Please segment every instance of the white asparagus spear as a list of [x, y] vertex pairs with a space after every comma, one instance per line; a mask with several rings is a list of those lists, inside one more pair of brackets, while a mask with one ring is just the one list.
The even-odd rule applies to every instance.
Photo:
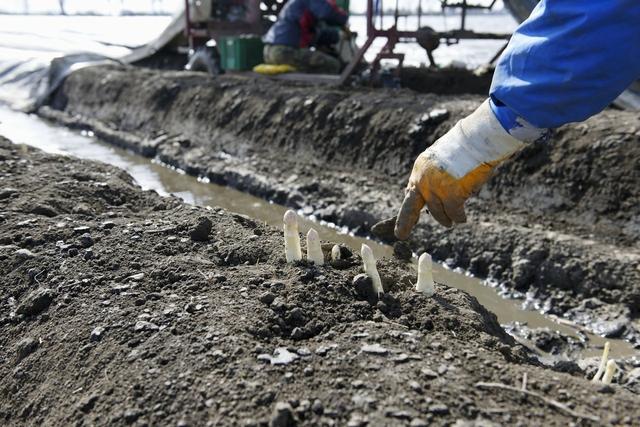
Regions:
[[376, 262], [372, 251], [370, 247], [366, 244], [362, 244], [361, 249], [361, 255], [363, 260], [364, 268], [365, 273], [370, 277], [373, 283], [374, 289], [378, 295], [384, 293], [380, 277], [376, 267]]
[[285, 255], [287, 263], [291, 263], [302, 259], [302, 255], [300, 242], [300, 238], [298, 230], [298, 218], [295, 212], [291, 210], [286, 210], [283, 220], [284, 224]]
[[416, 285], [416, 291], [422, 293], [427, 296], [431, 296], [435, 294], [435, 287], [432, 274], [432, 259], [430, 255], [424, 252], [419, 258], [418, 265], [418, 279]]
[[341, 257], [341, 251], [339, 245], [334, 245], [332, 248], [331, 253], [331, 257], [332, 261], [336, 261], [340, 259]]
[[610, 349], [610, 344], [607, 340], [605, 343], [601, 361], [598, 369], [595, 375], [592, 380], [592, 382], [598, 382], [603, 374], [604, 374], [607, 363], [609, 353]]
[[311, 228], [308, 232], [306, 237], [307, 249], [307, 260], [314, 263], [316, 265], [324, 265], [324, 256], [322, 250], [318, 233], [315, 229]]
[[617, 369], [617, 365], [615, 361], [615, 360], [612, 359], [607, 362], [605, 374], [604, 375], [602, 381], [603, 384], [611, 384], [612, 379]]

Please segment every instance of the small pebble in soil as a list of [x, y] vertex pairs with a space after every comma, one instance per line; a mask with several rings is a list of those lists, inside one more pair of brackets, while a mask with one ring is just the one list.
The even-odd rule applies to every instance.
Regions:
[[100, 224], [100, 228], [106, 230], [107, 230], [111, 229], [115, 227], [115, 223], [112, 221], [105, 221]]
[[420, 393], [422, 392], [422, 388], [420, 384], [416, 381], [413, 380], [408, 383], [409, 387], [414, 391], [418, 393]]
[[78, 241], [83, 248], [88, 248], [92, 246], [93, 244], [93, 240], [90, 234], [88, 233], [83, 233], [78, 239]]
[[271, 292], [277, 292], [281, 291], [285, 289], [285, 285], [283, 282], [275, 281], [271, 283], [269, 287], [270, 287]]
[[39, 204], [40, 205], [37, 205], [31, 209], [31, 213], [32, 213], [49, 217], [54, 217], [58, 215], [57, 211], [51, 207], [47, 205], [43, 205]]
[[134, 326], [134, 331], [155, 331], [159, 330], [159, 326], [155, 324], [147, 321], [138, 321]]
[[91, 331], [90, 337], [90, 341], [96, 342], [101, 340], [105, 331], [104, 327], [99, 326], [95, 328]]
[[98, 395], [92, 395], [85, 398], [79, 403], [78, 408], [81, 411], [85, 413], [89, 413], [93, 408], [99, 397]]
[[331, 345], [322, 346], [318, 347], [315, 351], [315, 354], [322, 356], [326, 355], [328, 352], [338, 346], [335, 344], [329, 344]]
[[4, 189], [0, 190], [0, 200], [3, 200], [8, 198], [15, 194], [19, 194], [19, 190], [12, 188], [2, 188]]
[[438, 377], [439, 376], [436, 372], [429, 368], [422, 368], [420, 372], [422, 376], [428, 379], [433, 379]]
[[306, 357], [311, 355], [312, 354], [310, 350], [309, 349], [305, 347], [302, 347], [298, 349], [297, 348], [296, 353], [299, 355], [303, 357]]
[[272, 301], [271, 306], [271, 308], [277, 311], [282, 311], [286, 309], [286, 304], [285, 300], [281, 297], [277, 297]]
[[408, 420], [412, 418], [412, 414], [408, 411], [395, 408], [389, 408], [385, 409], [385, 416], [400, 419]]
[[616, 392], [615, 391], [614, 387], [610, 385], [604, 384], [597, 388], [598, 393], [605, 394], [613, 394]]
[[290, 322], [303, 322], [304, 320], [304, 314], [303, 310], [299, 307], [293, 307], [289, 312], [287, 317]]
[[260, 301], [268, 305], [271, 304], [276, 297], [275, 295], [268, 291], [263, 293], [262, 292], [258, 298]]
[[436, 403], [429, 406], [428, 411], [434, 414], [439, 415], [445, 415], [449, 413], [449, 408], [445, 405], [440, 403]]
[[271, 362], [269, 364], [276, 365], [286, 365], [298, 359], [299, 357], [297, 354], [290, 352], [287, 348], [283, 347], [279, 347], [274, 350], [273, 356], [268, 354], [262, 354], [258, 355], [258, 360]]
[[401, 353], [393, 358], [392, 360], [396, 363], [403, 363], [407, 362], [412, 359], [411, 358], [408, 354], [404, 353]]
[[209, 240], [209, 235], [211, 231], [212, 227], [212, 222], [206, 217], [200, 217], [197, 224], [190, 232], [190, 236], [193, 241], [203, 242]]
[[16, 310], [17, 314], [22, 314], [26, 316], [33, 316], [47, 309], [52, 302], [55, 295], [53, 290], [46, 288], [38, 288], [30, 293], [18, 306]]
[[366, 274], [359, 274], [354, 277], [352, 282], [357, 295], [359, 299], [367, 301], [371, 304], [375, 304], [378, 299], [378, 295], [374, 288], [373, 282], [371, 278]]
[[23, 338], [17, 345], [16, 354], [16, 362], [18, 363], [37, 350], [39, 345], [39, 341], [31, 337]]
[[364, 345], [361, 347], [361, 351], [366, 353], [378, 355], [387, 355], [389, 352], [389, 350], [379, 344], [375, 343], [376, 344], [368, 344]]
[[317, 415], [321, 415], [324, 411], [324, 407], [322, 403], [319, 399], [315, 399], [313, 403], [311, 408], [313, 412], [317, 414]]
[[294, 340], [300, 340], [304, 338], [304, 331], [303, 329], [299, 327], [295, 327], [292, 331], [291, 334], [291, 338]]
[[138, 410], [133, 409], [129, 409], [124, 412], [123, 417], [125, 421], [126, 422], [130, 424], [136, 421], [142, 414], [142, 412]]
[[364, 415], [358, 414], [352, 414], [347, 424], [347, 427], [362, 427], [366, 426], [370, 423], [369, 422], [368, 418]]
[[293, 410], [290, 404], [286, 402], [277, 402], [272, 413], [269, 423], [269, 427], [292, 427], [296, 425], [296, 420], [293, 413]]
[[396, 221], [396, 217], [392, 217], [374, 224], [371, 229], [371, 233], [376, 237], [384, 241], [389, 242], [393, 242], [397, 240], [394, 234], [394, 230]]
[[29, 250], [22, 248], [24, 249], [20, 249], [16, 250], [15, 254], [20, 258], [28, 259], [31, 258], [35, 258], [36, 256], [36, 254], [35, 254]]

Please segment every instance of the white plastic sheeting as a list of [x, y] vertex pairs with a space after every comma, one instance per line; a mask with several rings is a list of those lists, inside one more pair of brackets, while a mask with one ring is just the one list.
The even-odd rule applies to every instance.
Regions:
[[33, 109], [46, 99], [47, 95], [72, 71], [87, 66], [123, 60], [140, 46], [148, 46], [147, 42], [162, 31], [171, 21], [171, 17], [102, 17], [34, 16], [6, 15], [0, 17], [0, 102], [7, 104], [13, 108], [27, 111]]

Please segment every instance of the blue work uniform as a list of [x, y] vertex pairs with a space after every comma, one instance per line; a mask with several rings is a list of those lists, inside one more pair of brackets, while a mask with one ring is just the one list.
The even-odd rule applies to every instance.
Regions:
[[341, 26], [346, 24], [348, 19], [348, 14], [336, 5], [335, 0], [289, 0], [281, 11], [276, 22], [271, 27], [267, 33], [263, 38], [264, 44], [281, 45], [297, 48], [306, 48], [312, 45], [314, 37], [317, 21], [324, 21], [328, 24]]
[[491, 107], [504, 128], [518, 139], [534, 140], [548, 129], [572, 122], [582, 121], [604, 109], [634, 81], [640, 77], [640, 0], [542, 0], [534, 9], [530, 17], [518, 27], [497, 64], [490, 91]]

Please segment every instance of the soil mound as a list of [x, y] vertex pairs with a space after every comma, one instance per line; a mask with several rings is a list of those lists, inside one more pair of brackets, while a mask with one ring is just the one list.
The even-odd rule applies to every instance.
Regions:
[[[536, 423], [555, 426], [582, 421], [632, 425], [640, 421], [636, 396], [616, 386], [603, 388], [577, 376], [550, 371], [529, 363], [529, 354], [501, 329], [495, 318], [466, 293], [439, 284], [436, 298], [427, 299], [413, 293], [408, 279], [414, 275], [405, 265], [386, 260], [378, 262], [387, 292], [375, 305], [361, 300], [350, 281], [361, 271], [358, 257], [340, 267], [285, 264], [281, 233], [238, 214], [183, 205], [179, 200], [141, 191], [126, 174], [110, 166], [47, 154], [0, 139], [1, 212], [0, 257], [2, 317], [0, 321], [0, 417], [5, 425], [156, 425], [366, 425], [449, 425], [456, 422]], [[495, 383], [519, 388], [524, 373], [528, 374], [528, 399], [508, 388], [495, 388]]]

